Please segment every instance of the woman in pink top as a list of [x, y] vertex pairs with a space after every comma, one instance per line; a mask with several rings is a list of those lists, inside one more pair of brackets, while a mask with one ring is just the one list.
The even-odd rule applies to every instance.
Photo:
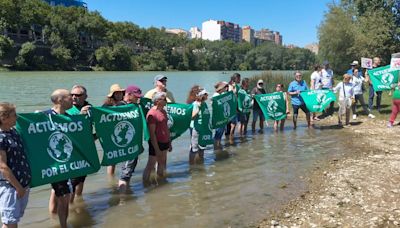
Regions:
[[171, 142], [170, 137], [170, 132], [167, 124], [168, 120], [167, 114], [164, 108], [166, 104], [166, 92], [156, 92], [152, 99], [154, 104], [147, 114], [146, 119], [149, 131], [150, 136], [149, 147], [149, 155], [148, 162], [145, 169], [143, 173], [143, 181], [145, 185], [149, 183], [151, 171], [155, 169], [155, 164], [158, 163], [157, 170], [157, 177], [162, 179], [165, 177], [167, 158], [167, 152], [172, 150]]

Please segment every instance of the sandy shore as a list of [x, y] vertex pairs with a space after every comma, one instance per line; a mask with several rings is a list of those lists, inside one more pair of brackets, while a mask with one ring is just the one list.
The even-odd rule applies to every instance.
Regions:
[[[386, 127], [386, 121], [362, 118], [357, 120], [358, 124], [340, 130], [352, 137], [350, 143], [362, 148], [361, 152], [346, 151], [345, 156], [336, 159], [332, 159], [319, 169], [314, 172], [309, 178], [309, 190], [299, 198], [294, 200], [278, 212], [269, 215], [260, 223], [259, 227], [400, 227], [400, 142], [398, 138], [400, 134], [400, 125], [390, 129]], [[327, 127], [336, 123], [336, 119], [331, 118], [330, 120], [322, 120], [315, 125], [322, 127]]]

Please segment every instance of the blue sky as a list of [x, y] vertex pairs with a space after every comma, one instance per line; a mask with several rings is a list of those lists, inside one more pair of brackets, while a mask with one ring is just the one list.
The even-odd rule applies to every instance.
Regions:
[[107, 19], [113, 21], [130, 21], [142, 27], [159, 27], [163, 26], [167, 28], [182, 28], [187, 30], [191, 27], [196, 26], [201, 28], [201, 22], [211, 19], [228, 21], [239, 24], [241, 26], [249, 25], [256, 29], [267, 28], [282, 33], [284, 44], [293, 44], [302, 47], [310, 43], [317, 42], [317, 29], [323, 18], [324, 13], [328, 10], [327, 3], [331, 3], [332, 0], [251, 0], [244, 1], [222, 0], [203, 0], [199, 1], [191, 0], [149, 0], [145, 1], [129, 0], [118, 0], [114, 1], [106, 0], [86, 0], [89, 10], [97, 10]]

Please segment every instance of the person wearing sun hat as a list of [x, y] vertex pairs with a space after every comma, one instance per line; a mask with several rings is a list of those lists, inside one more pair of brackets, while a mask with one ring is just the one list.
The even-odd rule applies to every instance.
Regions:
[[[229, 87], [229, 85], [228, 83], [224, 81], [220, 81], [214, 85], [215, 91], [215, 92], [213, 95], [213, 97], [220, 95], [228, 91]], [[214, 149], [221, 149], [221, 140], [224, 133], [225, 127], [221, 127], [221, 128], [216, 129], [214, 137]]]
[[[116, 106], [123, 100], [125, 89], [124, 89], [118, 84], [115, 84], [111, 85], [109, 93], [107, 95], [106, 99], [103, 104], [102, 106], [104, 107], [111, 106]], [[115, 165], [111, 165], [107, 167], [107, 174], [112, 176], [115, 172]]]
[[169, 91], [168, 91], [166, 87], [167, 85], [167, 78], [165, 75], [159, 74], [154, 77], [154, 82], [155, 88], [152, 89], [145, 93], [144, 97], [150, 99], [152, 99], [154, 95], [158, 92], [165, 92], [166, 94], [167, 102], [170, 103], [175, 103], [175, 100], [173, 94]]
[[125, 89], [124, 89], [118, 84], [113, 84], [112, 86], [111, 84], [110, 90], [105, 101], [104, 102], [103, 106], [114, 106], [116, 105], [123, 100]]
[[[351, 68], [349, 70], [348, 69], [346, 73], [350, 75], [353, 75], [354, 69], [358, 69], [359, 67], [359, 62], [356, 60], [355, 60], [351, 63], [350, 64]], [[362, 72], [360, 71], [357, 73], [361, 76], [362, 76]]]

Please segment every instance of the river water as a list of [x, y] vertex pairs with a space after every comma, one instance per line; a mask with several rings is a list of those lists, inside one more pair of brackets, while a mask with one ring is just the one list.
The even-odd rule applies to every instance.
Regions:
[[[185, 134], [173, 142], [173, 151], [168, 154], [168, 181], [156, 187], [145, 188], [141, 182], [141, 175], [148, 158], [147, 151], [140, 155], [138, 167], [132, 178], [129, 194], [120, 195], [117, 190], [118, 172], [114, 178], [107, 177], [104, 166], [98, 173], [87, 176], [83, 198], [72, 204], [68, 221], [71, 227], [228, 227], [240, 227], [257, 224], [267, 211], [275, 209], [301, 194], [306, 188], [303, 177], [315, 167], [316, 163], [346, 151], [345, 143], [339, 143], [349, 139], [338, 130], [307, 129], [303, 120], [296, 131], [292, 131], [292, 125], [289, 120], [284, 132], [274, 133], [271, 129], [272, 121], [263, 134], [248, 134], [245, 139], [235, 138], [235, 145], [227, 146], [221, 151], [215, 152], [211, 149], [205, 151], [205, 165], [190, 168], [188, 164], [189, 133]], [[31, 112], [51, 107], [49, 95], [56, 88], [71, 88], [75, 83], [87, 86], [90, 104], [101, 105], [112, 83], [118, 83], [124, 87], [130, 84], [138, 84], [144, 92], [152, 88], [154, 75], [158, 72], [0, 72], [0, 101], [7, 101], [17, 104], [17, 112]], [[224, 74], [220, 72], [163, 72], [168, 78], [168, 89], [173, 92], [178, 103], [184, 103], [190, 87], [194, 84], [198, 84], [213, 92], [213, 85], [220, 80], [228, 81], [231, 72]], [[50, 217], [47, 210], [50, 185], [32, 188], [28, 206], [20, 225], [22, 227], [56, 227], [59, 219]], [[261, 72], [241, 72], [242, 77], [249, 77]], [[98, 153], [103, 153], [98, 144]]]

